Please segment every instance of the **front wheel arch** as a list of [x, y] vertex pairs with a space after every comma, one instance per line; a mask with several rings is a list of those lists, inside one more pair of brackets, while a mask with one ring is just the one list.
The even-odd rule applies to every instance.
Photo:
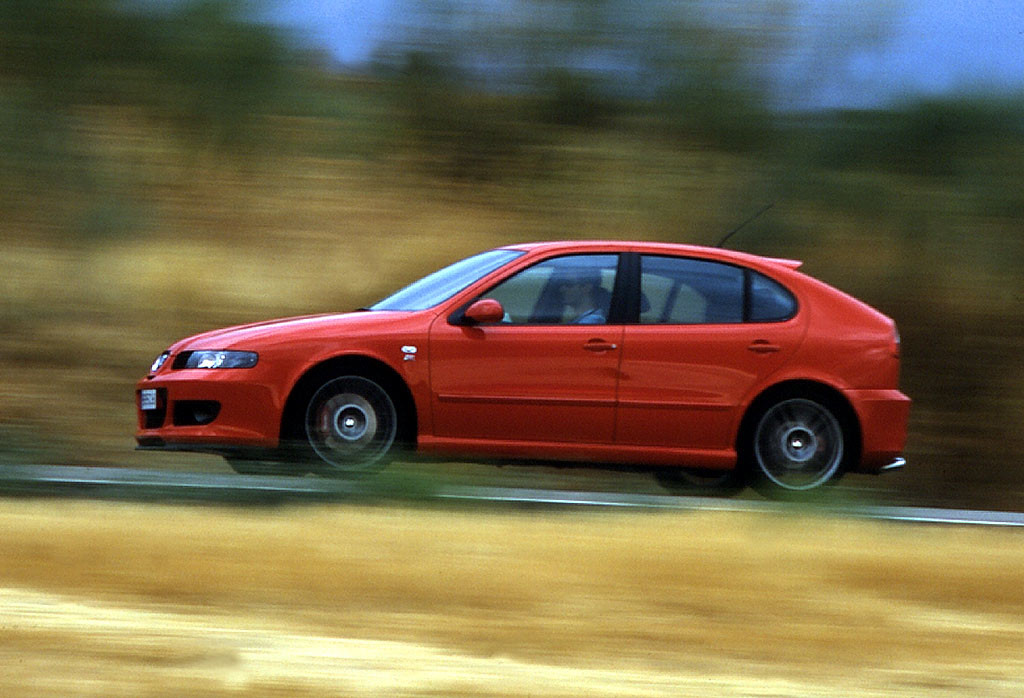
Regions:
[[417, 434], [417, 413], [414, 399], [408, 386], [401, 376], [385, 363], [365, 356], [344, 356], [324, 361], [308, 369], [298, 380], [289, 394], [282, 412], [280, 432], [281, 447], [285, 450], [294, 449], [294, 445], [305, 440], [304, 425], [306, 406], [318, 388], [330, 379], [348, 375], [366, 378], [379, 384], [390, 395], [398, 414], [398, 433], [396, 437], [396, 447], [406, 450], [415, 450]]
[[844, 473], [854, 468], [860, 461], [862, 440], [860, 423], [854, 408], [842, 393], [831, 386], [814, 381], [794, 380], [774, 385], [760, 393], [750, 404], [745, 412], [736, 436], [737, 468], [741, 468], [750, 484], [763, 493], [773, 496], [800, 496], [801, 491], [787, 492], [758, 477], [758, 468], [753, 450], [754, 434], [760, 419], [771, 407], [785, 400], [803, 398], [817, 402], [828, 409], [838, 420], [844, 439], [844, 450], [841, 463], [831, 482], [835, 482]]

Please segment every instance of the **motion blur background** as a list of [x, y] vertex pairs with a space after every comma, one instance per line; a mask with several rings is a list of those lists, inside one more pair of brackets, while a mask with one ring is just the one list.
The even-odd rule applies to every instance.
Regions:
[[710, 244], [768, 202], [775, 207], [732, 239], [730, 247], [806, 260], [804, 270], [870, 303], [896, 319], [903, 337], [903, 388], [914, 400], [906, 472], [873, 482], [878, 498], [1020, 509], [1024, 411], [1023, 312], [1024, 19], [1012, 0], [988, 3], [773, 0], [632, 3], [624, 0], [365, 0], [351, 3], [118, 0], [3, 0], [0, 17], [0, 462], [222, 468], [218, 458], [134, 453], [133, 384], [171, 340], [209, 328], [278, 316], [352, 309], [463, 255], [508, 242], [570, 238], [632, 238]]

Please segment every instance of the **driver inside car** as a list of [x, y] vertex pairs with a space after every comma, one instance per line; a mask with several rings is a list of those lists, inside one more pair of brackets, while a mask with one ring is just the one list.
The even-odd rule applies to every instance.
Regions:
[[572, 324], [606, 324], [611, 293], [601, 287], [601, 278], [599, 270], [581, 272], [573, 278], [563, 281], [559, 289], [563, 303], [568, 309], [569, 313], [567, 323]]

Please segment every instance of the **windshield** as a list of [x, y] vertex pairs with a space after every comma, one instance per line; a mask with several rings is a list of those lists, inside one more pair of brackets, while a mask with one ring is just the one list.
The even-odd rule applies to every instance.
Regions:
[[521, 251], [499, 249], [484, 252], [462, 260], [430, 274], [370, 306], [368, 310], [417, 311], [432, 307], [448, 299], [482, 277], [523, 254]]

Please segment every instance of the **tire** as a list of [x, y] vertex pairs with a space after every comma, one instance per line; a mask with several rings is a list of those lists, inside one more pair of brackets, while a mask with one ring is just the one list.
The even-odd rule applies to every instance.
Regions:
[[824, 399], [795, 395], [781, 399], [763, 410], [758, 417], [750, 437], [750, 466], [753, 486], [767, 496], [777, 498], [797, 498], [810, 494], [825, 485], [834, 482], [841, 476], [850, 441], [848, 434], [836, 412]]
[[304, 423], [304, 435], [315, 457], [315, 468], [322, 474], [339, 477], [353, 476], [377, 470], [385, 464], [395, 445], [399, 431], [398, 414], [393, 400], [386, 390], [371, 379], [359, 376], [343, 376], [326, 381], [314, 393], [306, 407]]
[[655, 471], [655, 478], [660, 485], [674, 494], [701, 496], [715, 496], [726, 497], [734, 495], [746, 487], [746, 482], [742, 470], [738, 467], [731, 470], [704, 470], [680, 468], [663, 468]]

